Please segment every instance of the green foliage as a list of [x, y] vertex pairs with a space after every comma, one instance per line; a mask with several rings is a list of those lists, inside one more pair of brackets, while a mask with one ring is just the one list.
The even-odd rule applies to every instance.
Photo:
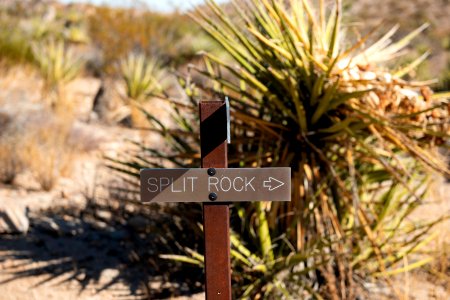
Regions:
[[84, 62], [82, 58], [74, 52], [72, 48], [67, 47], [64, 41], [56, 41], [52, 39], [46, 41], [32, 44], [32, 50], [35, 61], [43, 78], [44, 78], [47, 89], [52, 90], [57, 89], [62, 84], [68, 83], [72, 80], [81, 72]]
[[[197, 102], [217, 95], [230, 97], [233, 121], [229, 163], [230, 167], [288, 166], [292, 168], [293, 199], [291, 203], [235, 204], [235, 211], [239, 219], [233, 223], [234, 291], [237, 298], [283, 298], [308, 297], [334, 299], [355, 297], [356, 277], [378, 276], [390, 283], [388, 275], [406, 271], [398, 267], [399, 260], [417, 251], [433, 237], [429, 233], [435, 222], [412, 226], [408, 218], [425, 197], [428, 184], [428, 170], [432, 169], [449, 174], [438, 157], [429, 150], [430, 146], [444, 143], [448, 138], [448, 101], [400, 78], [405, 69], [412, 69], [417, 63], [402, 67], [397, 76], [380, 64], [396, 57], [427, 25], [422, 26], [396, 43], [390, 41], [397, 28], [392, 29], [372, 44], [365, 44], [373, 32], [350, 44], [343, 39], [340, 0], [329, 12], [321, 0], [317, 9], [305, 1], [250, 0], [244, 3], [235, 1], [233, 18], [212, 1], [207, 1], [209, 14], [204, 10], [195, 11], [193, 17], [233, 60], [229, 62], [210, 53], [204, 53], [204, 67], [192, 66], [193, 70], [208, 80], [179, 79], [193, 105], [184, 105], [174, 102], [176, 119], [180, 125], [180, 130], [167, 130], [154, 116], [148, 115], [158, 132], [167, 140], [172, 153], [166, 154], [141, 146], [141, 154], [133, 156], [128, 162], [116, 162], [113, 167], [136, 177], [141, 167], [161, 167], [161, 158], [178, 166], [198, 166], [198, 141], [192, 119], [197, 113]], [[411, 264], [416, 267], [428, 262], [429, 257]]]
[[86, 28], [85, 22], [79, 13], [72, 11], [66, 11], [62, 10], [57, 12], [54, 17], [43, 17], [41, 11], [34, 11], [30, 13], [22, 15], [20, 7], [9, 11], [0, 11], [0, 52], [2, 60], [13, 63], [28, 63], [33, 61], [33, 55], [31, 47], [31, 43], [37, 43], [44, 42], [49, 39], [61, 40], [72, 43], [88, 43], [89, 39]]
[[13, 25], [13, 20], [6, 16], [0, 15], [0, 59], [4, 62], [21, 63], [32, 62], [32, 57], [31, 50], [29, 44], [29, 39], [20, 29]]
[[[236, 133], [236, 139], [243, 142], [235, 148], [240, 166], [291, 166], [293, 170], [293, 202], [287, 205], [275, 203], [266, 205], [266, 217], [258, 206], [245, 207], [245, 219], [256, 220], [239, 229], [243, 241], [260, 241], [256, 253], [265, 264], [262, 274], [243, 274], [239, 286], [243, 286], [242, 297], [254, 297], [261, 294], [270, 297], [287, 297], [307, 292], [313, 297], [318, 292], [327, 298], [353, 298], [354, 276], [378, 275], [386, 279], [398, 261], [423, 245], [432, 224], [412, 228], [406, 219], [425, 196], [428, 167], [449, 174], [443, 163], [426, 148], [431, 145], [443, 143], [448, 137], [446, 99], [435, 100], [400, 78], [406, 70], [414, 68], [423, 57], [397, 72], [387, 72], [381, 64], [399, 56], [408, 43], [427, 26], [422, 26], [395, 43], [389, 41], [398, 28], [392, 29], [372, 44], [365, 45], [372, 33], [359, 39], [352, 44], [343, 39], [340, 1], [336, 1], [333, 9], [327, 11], [323, 1], [315, 8], [306, 1], [275, 1], [253, 0], [245, 3], [233, 2], [238, 19], [233, 19], [212, 1], [207, 1], [211, 14], [201, 10], [192, 16], [233, 58], [233, 62], [222, 60], [207, 52], [204, 57], [205, 66], [195, 70], [210, 80], [210, 85], [198, 85], [201, 90], [228, 96], [235, 111], [235, 126], [247, 128]], [[316, 292], [312, 288], [323, 277], [326, 283]], [[266, 254], [269, 247], [274, 254], [276, 264]], [[269, 235], [262, 229], [267, 221], [271, 230]], [[303, 259], [292, 262], [291, 258], [297, 256]], [[225, 69], [233, 77], [222, 75]], [[315, 270], [317, 277], [311, 276], [310, 270]], [[270, 247], [264, 244], [271, 240]]]
[[180, 13], [164, 14], [146, 11], [140, 11], [132, 9], [117, 9], [104, 6], [102, 7], [95, 7], [95, 12], [88, 16], [90, 36], [94, 44], [103, 51], [105, 65], [104, 70], [110, 73], [115, 72], [109, 66], [131, 52], [140, 52], [152, 57], [156, 56], [160, 58], [162, 64], [177, 64], [184, 63], [195, 55], [198, 50], [197, 46], [201, 45], [208, 50], [213, 48], [211, 41], [200, 29], [194, 22], [185, 15]]
[[142, 101], [148, 98], [151, 93], [161, 92], [162, 88], [161, 82], [163, 74], [155, 59], [148, 58], [142, 54], [136, 54], [132, 53], [125, 59], [121, 61], [120, 65], [121, 75], [126, 84], [126, 90], [128, 98], [138, 101]]

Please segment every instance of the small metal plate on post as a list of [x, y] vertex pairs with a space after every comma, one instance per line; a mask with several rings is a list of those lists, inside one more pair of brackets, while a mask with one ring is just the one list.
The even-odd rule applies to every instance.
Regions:
[[225, 98], [226, 115], [227, 117], [227, 143], [230, 144], [231, 142], [231, 122], [230, 105], [228, 97], [226, 97]]
[[251, 168], [179, 169], [142, 169], [140, 173], [141, 183], [141, 202], [227, 202], [260, 201], [291, 201], [291, 168], [282, 168]]

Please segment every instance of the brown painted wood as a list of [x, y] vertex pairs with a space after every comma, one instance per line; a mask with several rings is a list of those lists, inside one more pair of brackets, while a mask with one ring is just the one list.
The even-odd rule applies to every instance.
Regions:
[[[230, 239], [229, 228], [229, 205], [225, 203], [215, 203], [204, 203], [203, 208], [205, 247], [205, 287], [207, 300], [231, 300], [231, 289]], [[200, 119], [200, 131], [202, 163], [203, 168], [227, 168], [227, 120], [225, 102], [219, 101], [209, 101], [199, 103]]]

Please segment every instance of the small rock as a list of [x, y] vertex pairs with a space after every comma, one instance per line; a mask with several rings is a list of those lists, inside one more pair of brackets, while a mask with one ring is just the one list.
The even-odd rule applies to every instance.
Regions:
[[136, 210], [136, 206], [132, 204], [127, 203], [126, 205], [125, 203], [125, 211], [131, 214], [135, 212]]
[[96, 216], [100, 219], [104, 221], [108, 221], [111, 220], [112, 216], [112, 215], [111, 211], [105, 210], [99, 210], [97, 211], [96, 212]]
[[23, 205], [19, 204], [16, 202], [8, 202], [0, 204], [0, 234], [24, 234], [28, 232], [29, 226], [29, 220], [27, 215], [28, 209]]
[[363, 72], [360, 74], [361, 80], [365, 80], [369, 81], [374, 80], [377, 78], [376, 73], [372, 72]]
[[149, 285], [151, 290], [160, 290], [162, 285], [162, 282], [150, 282]]
[[62, 189], [64, 190], [61, 190], [61, 196], [60, 194], [61, 198], [66, 199], [68, 198], [69, 194], [66, 190]]
[[62, 236], [73, 236], [83, 230], [76, 222], [63, 220], [58, 218], [40, 217], [39, 220], [36, 220], [34, 226], [38, 229], [46, 232], [53, 235]]
[[105, 269], [102, 271], [99, 279], [98, 282], [100, 285], [104, 285], [112, 282], [116, 277], [120, 276], [120, 271], [116, 269], [114, 269], [108, 268], [110, 269]]
[[45, 217], [42, 217], [34, 224], [37, 229], [38, 227], [38, 229], [46, 232], [52, 234], [59, 235], [59, 227], [58, 225], [53, 219]]
[[71, 101], [76, 104], [75, 108], [75, 112], [78, 118], [84, 120], [88, 119], [93, 107], [93, 100], [95, 96], [98, 92], [101, 83], [99, 79], [91, 77], [87, 77], [85, 78], [79, 77], [66, 85], [65, 90], [65, 94], [71, 96]]
[[86, 273], [81, 272], [77, 274], [75, 278], [79, 281], [80, 281], [80, 282], [85, 280], [87, 276]]
[[122, 119], [121, 115], [121, 111], [124, 106], [123, 101], [120, 96], [120, 93], [117, 89], [117, 83], [113, 80], [103, 80], [100, 85], [97, 92], [93, 98], [92, 111], [96, 114], [96, 118], [109, 124], [113, 124]]
[[205, 293], [200, 293], [196, 294], [188, 296], [173, 297], [169, 299], [176, 300], [202, 300], [206, 298]]
[[105, 230], [109, 228], [109, 225], [105, 222], [99, 220], [95, 220], [90, 223], [93, 228], [97, 230]]

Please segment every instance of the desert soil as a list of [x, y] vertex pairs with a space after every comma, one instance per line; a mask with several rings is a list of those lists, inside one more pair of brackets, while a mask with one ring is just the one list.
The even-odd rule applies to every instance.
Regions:
[[[0, 207], [5, 207], [19, 202], [28, 208], [31, 225], [29, 233], [23, 236], [11, 235], [0, 236], [0, 299], [7, 300], [90, 299], [140, 299], [148, 295], [133, 279], [133, 274], [122, 275], [123, 262], [120, 256], [124, 254], [114, 252], [114, 246], [120, 247], [121, 234], [127, 235], [126, 225], [118, 224], [115, 232], [109, 231], [109, 223], [95, 220], [88, 224], [78, 222], [69, 212], [62, 216], [62, 221], [53, 212], [59, 209], [72, 210], [83, 209], [91, 198], [107, 199], [108, 195], [104, 187], [115, 178], [104, 165], [103, 155], [113, 156], [123, 150], [125, 138], [155, 144], [162, 144], [155, 134], [144, 133], [121, 126], [113, 126], [90, 120], [92, 101], [99, 85], [99, 80], [92, 78], [82, 78], [71, 84], [72, 93], [76, 97], [78, 120], [75, 124], [82, 136], [89, 137], [93, 149], [78, 156], [71, 172], [65, 177], [60, 179], [50, 193], [39, 190], [30, 178], [30, 174], [22, 174], [18, 177], [14, 186], [0, 186]], [[33, 109], [39, 108], [38, 80], [23, 70], [17, 70], [0, 77], [0, 109], [14, 116], [25, 114]], [[450, 299], [449, 283], [444, 280], [434, 282], [427, 272], [413, 272], [399, 276], [394, 279], [399, 288], [409, 295], [404, 299]], [[438, 181], [434, 201], [419, 212], [421, 217], [428, 215], [430, 219], [443, 214], [449, 215], [450, 207], [450, 191], [449, 184], [442, 180]], [[183, 286], [160, 281], [157, 277], [148, 287], [167, 291], [165, 297], [169, 299], [204, 299], [203, 293], [178, 298], [169, 296], [172, 291]], [[101, 267], [83, 272], [77, 269], [77, 264], [71, 262], [68, 253], [82, 259], [88, 259]], [[441, 224], [442, 235], [433, 247], [447, 247], [450, 223]], [[154, 113], [167, 114], [167, 108], [164, 103], [154, 102], [152, 109]], [[383, 297], [383, 288], [368, 283], [367, 287], [379, 298]], [[111, 212], [106, 209], [96, 213], [100, 220], [111, 219]], [[85, 250], [94, 251], [91, 258], [85, 258]], [[58, 228], [52, 227], [52, 220], [57, 223]], [[164, 294], [160, 294], [154, 298], [162, 299]], [[58, 261], [63, 269], [58, 272]], [[40, 259], [30, 259], [30, 253], [34, 256]], [[10, 98], [19, 99], [11, 104]], [[137, 268], [131, 272], [143, 271]]]

